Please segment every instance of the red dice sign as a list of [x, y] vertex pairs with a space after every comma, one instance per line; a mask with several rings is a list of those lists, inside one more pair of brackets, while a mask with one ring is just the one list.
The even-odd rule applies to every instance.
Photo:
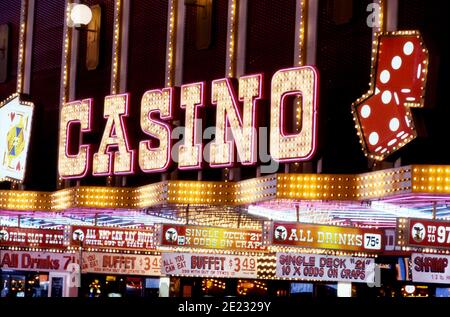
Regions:
[[409, 107], [423, 107], [428, 65], [428, 52], [419, 33], [414, 31], [403, 31], [391, 33], [382, 33], [378, 37], [372, 72], [372, 80], [369, 92], [353, 104], [352, 109], [361, 144], [366, 155], [375, 160], [382, 160], [416, 138], [417, 134]]

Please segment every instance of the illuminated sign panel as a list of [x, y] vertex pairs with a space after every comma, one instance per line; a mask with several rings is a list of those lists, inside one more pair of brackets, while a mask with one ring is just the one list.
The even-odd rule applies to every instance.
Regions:
[[425, 248], [450, 249], [450, 222], [446, 221], [439, 221], [424, 219], [413, 219], [399, 218], [397, 222], [398, 242], [401, 246], [413, 246]]
[[41, 252], [18, 251], [0, 250], [0, 269], [7, 270], [29, 271], [48, 272], [67, 272], [70, 264], [76, 263], [78, 260], [78, 255], [72, 254]]
[[65, 236], [63, 230], [39, 229], [12, 227], [0, 227], [0, 246], [15, 247], [39, 248], [54, 249], [62, 249], [66, 247]]
[[27, 156], [31, 133], [33, 110], [34, 106], [33, 103], [21, 101], [19, 95], [14, 95], [0, 105], [0, 181], [9, 180], [20, 182], [24, 181]]
[[156, 255], [120, 254], [121, 253], [105, 253], [83, 252], [82, 271], [85, 273], [108, 274], [133, 275], [150, 276], [161, 276], [161, 264], [162, 260], [160, 255]]
[[279, 246], [325, 249], [342, 250], [364, 252], [382, 252], [382, 243], [383, 231], [375, 229], [368, 229], [349, 227], [344, 227], [321, 225], [298, 223], [293, 223], [275, 222], [271, 225], [270, 234], [271, 245]]
[[[105, 97], [104, 114], [106, 122], [102, 138], [97, 153], [92, 154], [90, 150], [91, 145], [83, 143], [83, 137], [91, 131], [91, 111], [95, 106], [90, 99], [68, 103], [62, 106], [60, 126], [59, 160], [58, 164], [59, 174], [63, 179], [84, 178], [92, 160], [92, 175], [97, 176], [132, 174], [135, 170], [135, 154], [137, 154], [140, 169], [145, 173], [151, 173], [165, 171], [171, 162], [177, 160], [179, 169], [199, 169], [204, 161], [208, 161], [211, 167], [221, 167], [230, 166], [238, 162], [243, 165], [253, 165], [258, 163], [256, 113], [263, 95], [263, 76], [259, 74], [240, 77], [237, 94], [230, 78], [214, 80], [211, 87], [211, 103], [217, 107], [216, 116], [215, 139], [210, 143], [209, 152], [205, 154], [197, 123], [201, 119], [198, 114], [199, 108], [205, 107], [205, 83], [198, 83], [182, 86], [179, 107], [185, 110], [184, 142], [172, 150], [173, 116], [175, 111], [174, 88], [147, 91], [141, 99], [140, 129], [152, 139], [140, 141], [139, 150], [131, 149], [124, 119], [129, 113], [129, 94], [113, 95]], [[270, 133], [269, 145], [272, 158], [280, 162], [294, 162], [310, 160], [316, 151], [318, 71], [313, 67], [307, 66], [281, 70], [272, 77]], [[301, 108], [301, 129], [298, 133], [290, 135], [285, 133], [283, 119], [289, 95], [300, 97], [298, 103]], [[68, 149], [72, 149], [71, 126], [75, 123], [80, 124], [81, 128], [77, 153], [69, 153]]]
[[262, 241], [262, 232], [255, 230], [250, 230], [227, 228], [194, 226], [184, 225], [177, 225], [166, 224], [161, 225], [159, 241], [161, 246], [169, 246], [211, 249], [223, 249], [239, 251], [258, 251], [266, 249]]
[[70, 242], [70, 246], [75, 247], [82, 246], [86, 248], [111, 249], [115, 249], [139, 251], [146, 251], [155, 250], [156, 247], [153, 230], [141, 230], [104, 227], [98, 227], [72, 226], [69, 233]]
[[363, 283], [373, 283], [375, 278], [375, 259], [350, 257], [304, 254], [288, 253], [276, 253], [276, 276], [280, 278], [325, 281]]
[[[113, 95], [105, 98], [104, 116], [107, 120], [103, 136], [101, 141], [99, 151], [93, 155], [93, 175], [98, 176], [103, 176], [115, 174], [119, 175], [126, 174], [132, 174], [134, 171], [134, 159], [135, 151], [130, 149], [128, 142], [128, 137], [123, 119], [128, 116], [129, 108], [129, 94]], [[119, 150], [111, 151], [110, 147], [115, 147]]]
[[419, 33], [412, 31], [403, 31], [405, 32], [385, 33], [379, 35], [376, 55], [374, 57], [376, 62], [372, 70], [372, 80], [369, 92], [353, 104], [352, 109], [360, 141], [367, 156], [373, 159], [382, 160], [416, 138], [417, 134], [410, 107], [423, 107], [428, 65], [428, 53]]

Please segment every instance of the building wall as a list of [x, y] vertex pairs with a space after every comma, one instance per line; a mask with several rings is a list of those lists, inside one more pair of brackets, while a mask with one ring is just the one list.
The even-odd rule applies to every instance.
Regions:
[[61, 70], [62, 44], [64, 21], [64, 6], [55, 4], [53, 0], [37, 0], [35, 4], [35, 21], [33, 38], [30, 95], [35, 106], [27, 169], [27, 175], [26, 188], [40, 190], [50, 190], [55, 187], [57, 176], [56, 168], [57, 164], [57, 152], [60, 90], [59, 86]]
[[21, 0], [13, 0], [9, 1], [0, 1], [0, 25], [4, 24], [8, 24], [9, 28], [9, 48], [8, 57], [9, 61], [7, 82], [0, 84], [0, 100], [6, 99], [8, 97], [16, 91], [17, 65], [19, 34], [20, 14], [21, 4]]

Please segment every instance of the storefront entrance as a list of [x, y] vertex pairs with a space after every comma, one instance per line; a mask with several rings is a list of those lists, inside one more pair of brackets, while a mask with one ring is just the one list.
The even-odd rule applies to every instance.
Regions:
[[80, 297], [125, 297], [129, 298], [136, 297], [159, 297], [159, 278], [153, 278], [133, 277], [117, 275], [107, 275], [87, 274], [82, 276], [81, 286], [82, 285]]
[[49, 277], [46, 273], [42, 274], [29, 272], [2, 272], [0, 276], [0, 297], [48, 297]]

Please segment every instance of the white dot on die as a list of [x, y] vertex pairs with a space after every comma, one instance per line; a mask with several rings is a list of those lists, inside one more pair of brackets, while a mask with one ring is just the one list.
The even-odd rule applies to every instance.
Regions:
[[389, 127], [392, 132], [396, 132], [399, 129], [400, 125], [400, 121], [396, 118], [394, 118], [390, 120]]
[[392, 99], [392, 95], [390, 91], [384, 91], [382, 94], [382, 101], [384, 104], [388, 104], [390, 103]]
[[367, 118], [369, 117], [371, 113], [371, 109], [369, 105], [364, 105], [361, 109], [361, 115], [363, 118]]
[[414, 49], [414, 44], [411, 42], [409, 41], [404, 45], [403, 50], [404, 54], [409, 56], [410, 55], [413, 53]]
[[374, 132], [372, 132], [369, 137], [369, 143], [374, 146], [375, 145], [377, 144], [379, 140], [379, 136], [378, 133]]
[[402, 64], [402, 60], [400, 56], [395, 56], [392, 60], [391, 64], [392, 68], [396, 70], [400, 69]]
[[387, 83], [388, 81], [389, 83], [390, 77], [390, 72], [387, 70], [383, 70], [380, 75], [380, 79], [383, 84]]

